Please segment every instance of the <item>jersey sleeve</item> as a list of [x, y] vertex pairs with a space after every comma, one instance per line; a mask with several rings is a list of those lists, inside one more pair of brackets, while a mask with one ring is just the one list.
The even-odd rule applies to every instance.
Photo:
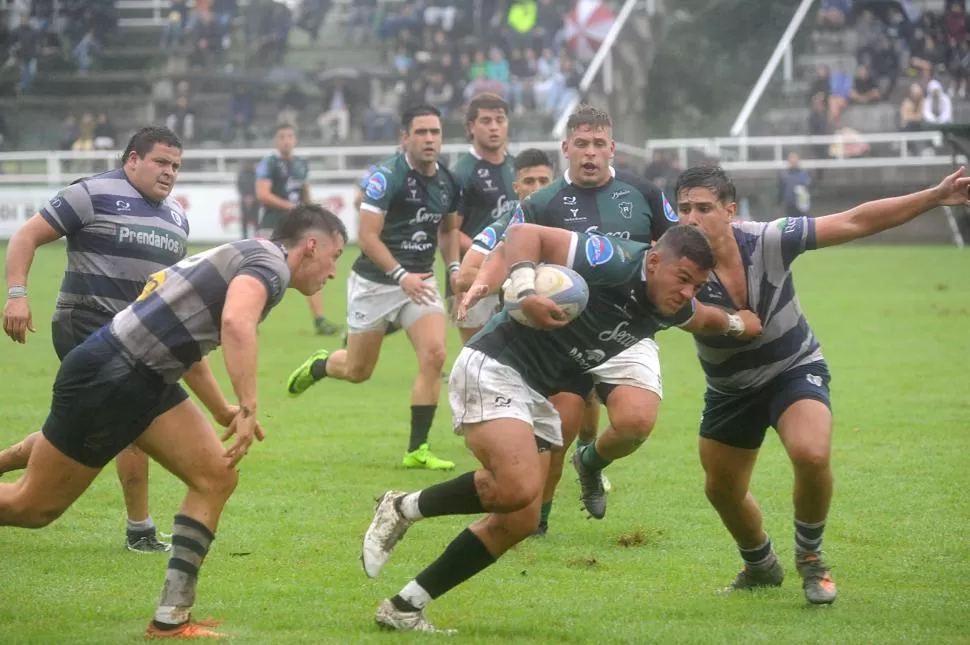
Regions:
[[806, 251], [816, 249], [815, 220], [809, 217], [787, 217], [775, 220], [764, 225], [763, 239], [764, 251], [769, 264], [776, 266], [780, 264], [786, 271], [797, 257]]
[[679, 224], [679, 217], [662, 190], [646, 179], [640, 179], [637, 184], [641, 192], [644, 196], [651, 210], [652, 215], [651, 222], [651, 235], [654, 241], [658, 240], [668, 229]]
[[390, 170], [384, 167], [379, 167], [370, 174], [363, 185], [364, 193], [360, 209], [382, 215], [388, 211], [392, 197], [392, 175]]
[[267, 303], [264, 311], [264, 315], [281, 301], [289, 282], [290, 276], [288, 266], [284, 260], [268, 250], [260, 248], [247, 253], [240, 266], [237, 275], [247, 275], [255, 278], [263, 284], [267, 292]]
[[79, 182], [66, 187], [57, 193], [40, 212], [45, 221], [62, 236], [69, 236], [95, 221], [95, 213], [91, 197], [83, 183]]
[[459, 214], [464, 215], [463, 210], [465, 201], [464, 197], [465, 193], [465, 188], [460, 182], [456, 181], [454, 183], [455, 192], [451, 197], [451, 202], [448, 208], [447, 214], [458, 212]]
[[255, 171], [255, 176], [257, 180], [263, 179], [272, 180], [273, 169], [272, 166], [272, 157], [263, 157], [257, 165]]
[[697, 299], [691, 299], [691, 301], [675, 314], [669, 318], [671, 324], [674, 326], [682, 327], [690, 322], [690, 321], [694, 316], [697, 304]]
[[591, 234], [573, 233], [568, 256], [567, 265], [582, 276], [589, 285], [610, 286], [625, 284], [637, 269], [636, 262], [642, 262], [642, 254], [632, 252], [620, 241], [606, 236]]

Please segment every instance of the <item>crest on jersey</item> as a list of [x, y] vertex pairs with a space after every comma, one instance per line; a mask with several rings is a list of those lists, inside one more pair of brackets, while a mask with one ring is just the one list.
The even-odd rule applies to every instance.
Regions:
[[478, 176], [483, 179], [489, 177], [490, 173], [488, 168], [479, 168], [477, 171]]
[[671, 222], [675, 223], [679, 223], [679, 218], [676, 212], [671, 205], [664, 194], [662, 192], [662, 199], [664, 214], [666, 219]]
[[618, 205], [618, 209], [621, 216], [627, 219], [632, 219], [633, 211], [633, 202], [620, 202]]
[[387, 188], [387, 182], [386, 178], [382, 172], [379, 171], [372, 174], [368, 179], [366, 184], [365, 193], [367, 197], [373, 200], [379, 200], [384, 196]]
[[575, 205], [577, 202], [577, 196], [567, 195], [563, 197], [563, 203], [566, 205]]
[[614, 256], [614, 246], [605, 236], [593, 235], [588, 238], [585, 246], [586, 258], [591, 267], [593, 267], [607, 263]]

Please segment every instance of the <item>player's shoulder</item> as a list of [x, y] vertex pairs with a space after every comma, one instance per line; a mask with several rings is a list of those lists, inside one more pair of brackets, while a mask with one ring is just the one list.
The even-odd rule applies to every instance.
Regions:
[[[461, 182], [468, 182], [474, 175], [479, 159], [470, 152], [462, 153], [452, 167], [451, 171]], [[443, 168], [443, 164], [438, 164]]]
[[652, 182], [646, 178], [625, 170], [616, 170], [614, 178], [614, 190], [621, 190], [626, 189], [635, 190], [641, 193], [646, 199], [657, 198], [663, 195], [663, 191]]
[[91, 196], [103, 195], [115, 195], [121, 197], [132, 197], [137, 195], [122, 169], [117, 169], [82, 178], [72, 182], [71, 186], [77, 186], [83, 188]]

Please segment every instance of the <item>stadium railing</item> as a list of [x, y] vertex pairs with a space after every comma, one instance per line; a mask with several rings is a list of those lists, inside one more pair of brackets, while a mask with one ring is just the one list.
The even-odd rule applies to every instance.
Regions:
[[[834, 146], [835, 158], [804, 158], [800, 164], [807, 169], [884, 168], [906, 166], [951, 166], [955, 157], [949, 154], [916, 155], [909, 148], [914, 143], [938, 150], [942, 144], [942, 134], [936, 131], [816, 136], [764, 136], [760, 137], [653, 139], [640, 146], [617, 143], [618, 152], [648, 161], [656, 149], [675, 153], [684, 167], [696, 162], [698, 156], [718, 161], [727, 171], [763, 171], [784, 169], [789, 151], [822, 146]], [[0, 184], [30, 184], [57, 185], [77, 177], [76, 162], [83, 162], [87, 172], [98, 172], [116, 167], [119, 151], [73, 152], [69, 151], [0, 152], [0, 164], [3, 168]], [[298, 153], [312, 163], [311, 179], [322, 181], [358, 182], [372, 163], [399, 150], [390, 145], [323, 147], [301, 147]], [[180, 182], [234, 182], [238, 161], [262, 158], [268, 150], [260, 148], [190, 149], [184, 152]], [[561, 154], [559, 140], [516, 142], [511, 147], [513, 152], [527, 148], [538, 148], [558, 158]], [[844, 153], [855, 144], [878, 145], [878, 154], [854, 157]], [[446, 160], [468, 150], [468, 143], [446, 143], [441, 150]]]

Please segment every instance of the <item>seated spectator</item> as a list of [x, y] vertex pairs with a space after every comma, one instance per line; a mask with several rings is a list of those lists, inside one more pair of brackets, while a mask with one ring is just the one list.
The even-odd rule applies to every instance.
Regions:
[[441, 73], [435, 73], [428, 78], [428, 83], [425, 89], [424, 103], [432, 106], [438, 109], [441, 113], [443, 118], [447, 118], [454, 96], [454, 87], [444, 79]]
[[80, 73], [85, 74], [89, 72], [94, 62], [94, 56], [100, 49], [100, 45], [95, 38], [93, 30], [89, 30], [79, 42], [75, 46], [73, 52], [73, 56]]
[[943, 90], [942, 84], [934, 78], [927, 86], [926, 96], [923, 102], [923, 120], [924, 124], [935, 125], [943, 125], [952, 123], [953, 119], [952, 106], [951, 100]]
[[116, 130], [105, 112], [100, 112], [97, 119], [94, 131], [94, 148], [98, 150], [110, 150], [115, 147], [116, 139]]
[[262, 30], [257, 39], [257, 50], [260, 62], [267, 63], [271, 65], [281, 65], [285, 58], [291, 26], [292, 14], [287, 6], [273, 2], [270, 6], [270, 17], [262, 26]]
[[221, 27], [214, 21], [211, 11], [201, 11], [198, 15], [192, 29], [193, 49], [189, 56], [189, 67], [207, 69], [211, 68], [221, 59], [222, 47], [222, 36]]
[[910, 59], [910, 68], [922, 76], [924, 82], [929, 82], [936, 70], [944, 62], [944, 53], [942, 48], [930, 33], [925, 32], [921, 29], [917, 29], [914, 33], [914, 41]]
[[241, 84], [234, 92], [229, 103], [229, 117], [223, 132], [223, 141], [227, 142], [241, 139], [247, 142], [252, 136], [252, 126], [255, 116], [255, 99], [251, 87], [246, 84]]
[[918, 83], [911, 84], [907, 95], [900, 104], [900, 129], [903, 131], [918, 131], [922, 129], [923, 115], [923, 91], [921, 87]]
[[808, 97], [810, 106], [816, 95], [823, 94], [826, 105], [828, 102], [828, 98], [831, 93], [831, 85], [832, 81], [830, 68], [826, 65], [819, 65], [816, 71], [816, 74], [811, 83], [809, 88]]
[[493, 91], [507, 100], [509, 96], [509, 88], [510, 72], [509, 63], [501, 49], [497, 47], [492, 47], [489, 54], [489, 59], [486, 65], [486, 75], [488, 80], [493, 83], [498, 91]]
[[857, 53], [857, 57], [861, 57], [864, 52], [871, 51], [875, 46], [879, 39], [884, 33], [885, 29], [883, 23], [876, 19], [872, 12], [868, 10], [863, 10], [856, 22], [855, 28], [858, 38], [859, 48]]
[[170, 0], [170, 7], [167, 21], [163, 30], [160, 47], [164, 49], [173, 49], [182, 45], [182, 38], [185, 27], [187, 23], [189, 11], [187, 4], [187, 0]]
[[841, 28], [845, 26], [846, 20], [851, 13], [851, 0], [822, 0], [821, 5], [816, 15], [816, 23], [818, 27], [823, 27]]
[[957, 44], [951, 55], [951, 61], [948, 69], [953, 80], [953, 84], [950, 89], [949, 93], [951, 97], [955, 95], [962, 99], [967, 97], [967, 92], [968, 78], [970, 78], [970, 49], [966, 37]]
[[397, 47], [397, 51], [392, 60], [392, 65], [399, 76], [406, 77], [414, 65], [415, 61], [408, 51], [406, 46], [402, 45]]
[[318, 117], [317, 122], [321, 130], [322, 139], [328, 143], [346, 141], [350, 135], [350, 113], [352, 101], [351, 96], [343, 80], [338, 78], [333, 81], [331, 85], [323, 94], [323, 110]]
[[79, 134], [77, 139], [72, 146], [72, 150], [77, 151], [90, 151], [94, 150], [95, 127], [95, 123], [93, 115], [89, 112], [85, 112], [82, 117], [79, 128]]
[[860, 104], [869, 104], [880, 100], [882, 95], [867, 66], [863, 65], [859, 65], [856, 72], [850, 94], [850, 99], [853, 103]]
[[829, 101], [830, 119], [834, 126], [839, 123], [842, 111], [848, 106], [853, 85], [854, 78], [843, 72], [834, 72], [831, 77]]
[[223, 34], [227, 35], [231, 34], [233, 22], [239, 12], [238, 0], [213, 0], [211, 6], [211, 10], [214, 20], [220, 28]]
[[59, 130], [59, 150], [72, 150], [75, 141], [80, 137], [80, 130], [75, 115], [68, 115], [62, 123]]
[[307, 100], [306, 96], [297, 84], [290, 84], [280, 100], [280, 109], [278, 114], [277, 123], [282, 124], [287, 123], [294, 126], [298, 124], [299, 116], [306, 106]]
[[194, 139], [194, 124], [195, 115], [194, 110], [190, 107], [188, 98], [183, 95], [176, 99], [174, 110], [170, 113], [166, 119], [166, 126], [180, 136], [183, 141], [190, 141]]
[[909, 59], [909, 53], [913, 39], [913, 25], [897, 7], [893, 6], [889, 8], [886, 24], [886, 34], [896, 47], [900, 60], [904, 61]]
[[29, 24], [29, 17], [26, 13], [21, 15], [20, 24], [12, 34], [13, 48], [15, 57], [20, 66], [20, 78], [16, 88], [18, 94], [21, 94], [29, 89], [32, 84], [37, 72], [37, 64], [42, 42], [42, 34]]
[[887, 35], [881, 35], [870, 55], [870, 62], [873, 78], [880, 92], [882, 98], [888, 98], [895, 86], [901, 71], [898, 55]]
[[365, 113], [364, 118], [364, 135], [367, 140], [372, 142], [393, 140], [397, 137], [399, 112], [400, 111], [398, 91], [394, 84], [388, 83], [379, 89]]

